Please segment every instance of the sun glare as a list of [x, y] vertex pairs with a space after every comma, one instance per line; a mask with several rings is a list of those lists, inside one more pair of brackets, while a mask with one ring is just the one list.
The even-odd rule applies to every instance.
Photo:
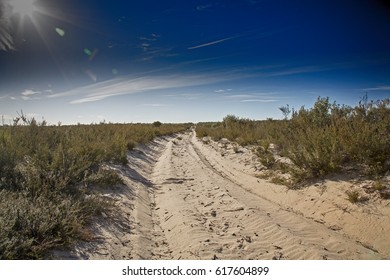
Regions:
[[22, 17], [28, 16], [31, 17], [36, 10], [34, 3], [37, 0], [11, 0], [10, 3], [11, 9], [12, 7], [12, 13], [14, 14], [18, 14]]

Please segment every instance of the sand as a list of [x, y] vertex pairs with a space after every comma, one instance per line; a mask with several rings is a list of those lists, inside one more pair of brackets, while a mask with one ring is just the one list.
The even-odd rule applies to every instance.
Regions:
[[196, 137], [194, 130], [179, 135], [159, 138], [147, 145], [139, 146], [129, 154], [129, 166], [109, 166], [118, 172], [125, 181], [125, 185], [116, 187], [104, 194], [118, 206], [118, 211], [98, 219], [91, 228], [96, 239], [91, 242], [79, 242], [71, 252], [56, 253], [56, 258], [93, 259], [242, 259], [390, 259], [390, 204], [388, 200], [372, 199], [365, 203], [353, 204], [347, 200], [345, 190], [356, 187], [354, 182], [338, 178], [326, 180], [301, 190], [290, 190], [284, 186], [273, 184], [264, 179], [257, 178], [261, 165], [250, 150], [240, 147], [238, 153], [231, 143], [204, 142]]

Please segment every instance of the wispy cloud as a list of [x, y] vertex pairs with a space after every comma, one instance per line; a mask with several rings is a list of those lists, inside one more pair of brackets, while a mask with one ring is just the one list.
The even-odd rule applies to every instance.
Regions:
[[[219, 84], [219, 87], [213, 91], [223, 98], [228, 98], [243, 102], [272, 102], [276, 101], [280, 98], [277, 92], [254, 92], [242, 91], [241, 93], [236, 90], [233, 91], [229, 88], [220, 87], [221, 82], [257, 77], [263, 77], [292, 75], [300, 73], [309, 73], [311, 72], [324, 71], [338, 66], [332, 65], [323, 65], [295, 66], [278, 65], [273, 66], [246, 68], [248, 67], [229, 69], [218, 71], [211, 70], [192, 73], [180, 73], [179, 68], [171, 67], [162, 71], [158, 70], [146, 72], [137, 77], [124, 77], [102, 82], [60, 93], [42, 95], [45, 97], [56, 98], [65, 97], [74, 99], [67, 101], [71, 104], [79, 104], [100, 101], [112, 97], [145, 93], [150, 91], [165, 91], [174, 89], [215, 84]], [[195, 96], [181, 96], [180, 98], [198, 98]], [[165, 74], [169, 71], [178, 74]], [[383, 90], [388, 87], [380, 87]], [[161, 94], [172, 94], [164, 92]]]
[[251, 98], [256, 97], [256, 95], [248, 94], [236, 94], [234, 95], [229, 95], [225, 96], [225, 98], [230, 99], [236, 99], [247, 98]]
[[220, 89], [213, 91], [216, 93], [223, 93], [232, 91], [232, 89], [228, 88], [230, 89]]
[[21, 99], [24, 100], [34, 100], [41, 99], [41, 96], [39, 96], [43, 93], [40, 91], [36, 91], [29, 89], [27, 89], [21, 93]]
[[[279, 98], [279, 92], [258, 92], [248, 91], [244, 89], [245, 90], [240, 90], [240, 93], [236, 93], [232, 94], [231, 92], [223, 92], [221, 96], [226, 99], [247, 100], [274, 100], [275, 98]], [[243, 101], [246, 102], [251, 102], [249, 101]]]
[[23, 96], [30, 96], [42, 93], [38, 91], [29, 90], [31, 89], [27, 89], [20, 94]]
[[142, 36], [138, 38], [142, 41], [146, 41], [153, 42], [157, 40], [157, 39], [161, 37], [161, 35], [153, 33], [151, 34], [149, 35], [151, 36]]
[[163, 57], [173, 57], [178, 55], [172, 52], [173, 49], [172, 48], [168, 48], [152, 47], [144, 45], [143, 48], [144, 53], [142, 58], [140, 59], [143, 61], [148, 61], [156, 58]]
[[233, 79], [240, 77], [237, 75], [232, 76], [226, 73], [205, 73], [201, 74], [178, 74], [154, 76], [145, 76], [136, 78], [118, 79], [102, 82], [72, 90], [65, 92], [48, 95], [49, 98], [69, 97], [76, 96], [79, 97], [69, 102], [72, 104], [76, 104], [99, 101], [107, 98], [124, 95], [129, 95], [142, 93], [150, 91], [174, 89], [177, 88], [183, 88], [206, 85]]
[[268, 76], [285, 76], [299, 74], [316, 72], [320, 72], [330, 70], [337, 68], [337, 67], [330, 65], [315, 65], [311, 66], [295, 67], [277, 70], [273, 72], [269, 72], [264, 75]]
[[152, 43], [156, 42], [159, 37], [160, 39], [161, 35], [156, 34], [152, 33], [154, 34], [150, 34], [150, 36], [143, 36], [139, 38], [141, 42], [140, 48], [145, 52], [149, 51], [152, 46]]
[[149, 38], [151, 37], [144, 37], [142, 36], [138, 38], [142, 41], [144, 41], [153, 42], [157, 40], [157, 39], [153, 37]]
[[328, 64], [306, 65], [283, 65], [277, 64], [273, 65], [269, 65], [265, 67], [261, 67], [257, 68], [257, 67], [251, 69], [247, 69], [247, 74], [251, 73], [253, 77], [271, 77], [286, 76], [303, 74], [310, 73], [316, 73], [320, 72], [336, 70], [341, 69], [349, 69], [358, 67], [356, 63], [347, 61], [347, 62], [334, 63]]
[[376, 87], [362, 89], [365, 91], [390, 91], [390, 86], [380, 86]]
[[280, 97], [280, 93], [278, 92], [254, 92], [248, 91], [244, 89], [245, 90], [240, 90], [240, 93], [236, 93], [232, 94], [232, 92], [226, 91], [227, 90], [218, 91], [220, 98], [222, 98], [226, 100], [231, 100], [235, 102], [240, 102], [245, 103], [254, 102], [267, 103], [279, 101]]
[[217, 44], [236, 38], [238, 36], [231, 36], [233, 37], [229, 37], [222, 39], [210, 42], [205, 43], [200, 45], [194, 46], [188, 48], [189, 50], [201, 48]]
[[142, 54], [139, 60], [142, 61], [147, 61], [160, 57], [172, 57], [178, 55], [172, 52], [173, 48], [169, 48], [158, 46], [158, 39], [163, 36], [153, 33], [148, 36], [145, 36], [139, 37], [140, 43], [138, 44], [138, 48], [142, 50]]
[[188, 100], [194, 100], [198, 99], [201, 95], [200, 93], [185, 93], [181, 94], [164, 94], [165, 97], [174, 97], [175, 99]]
[[257, 30], [252, 30], [240, 33], [235, 35], [236, 36], [232, 36], [217, 40], [208, 42], [202, 44], [189, 47], [187, 49], [191, 50], [205, 47], [210, 46], [224, 42], [230, 40], [238, 38], [263, 38], [271, 36], [280, 33], [285, 32], [293, 28], [294, 27], [289, 27], [285, 28], [277, 29], [265, 32], [260, 32], [256, 29]]
[[276, 102], [280, 100], [274, 99], [247, 99], [239, 101], [244, 103], [247, 102], [256, 102], [265, 103]]
[[269, 92], [263, 93], [259, 92], [261, 93], [245, 93], [229, 95], [225, 95], [224, 98], [226, 99], [235, 100], [243, 103], [254, 102], [267, 103], [279, 101], [278, 92]]

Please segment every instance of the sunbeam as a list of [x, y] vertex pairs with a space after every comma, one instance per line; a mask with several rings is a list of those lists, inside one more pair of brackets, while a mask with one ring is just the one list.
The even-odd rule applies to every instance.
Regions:
[[35, 11], [37, 10], [35, 4], [33, 3], [37, 0], [13, 0], [9, 2], [9, 4], [11, 7], [12, 13], [20, 15], [20, 17], [24, 18], [25, 16], [30, 17], [32, 17]]

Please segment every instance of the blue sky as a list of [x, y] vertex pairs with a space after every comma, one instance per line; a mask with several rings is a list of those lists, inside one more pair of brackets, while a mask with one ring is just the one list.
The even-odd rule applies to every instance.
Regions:
[[90, 0], [0, 0], [0, 113], [7, 124], [21, 110], [29, 116], [55, 124], [60, 121], [65, 124], [100, 122], [151, 122], [157, 120], [165, 122], [191, 122], [220, 120], [228, 114], [254, 119], [283, 118], [278, 107], [288, 104], [293, 107], [311, 106], [318, 96], [327, 96], [341, 104], [355, 105], [367, 91], [369, 99], [390, 98], [390, 4], [384, 0], [329, 0], [325, 1], [295, 0], [271, 0], [139, 1], [117, 0], [108, 1]]

